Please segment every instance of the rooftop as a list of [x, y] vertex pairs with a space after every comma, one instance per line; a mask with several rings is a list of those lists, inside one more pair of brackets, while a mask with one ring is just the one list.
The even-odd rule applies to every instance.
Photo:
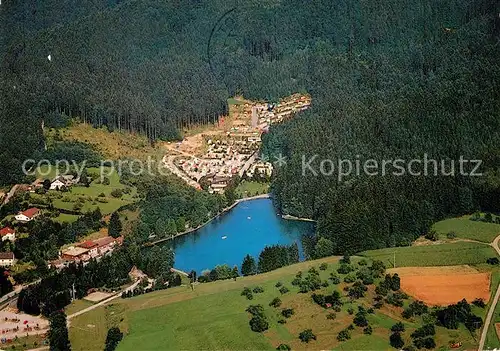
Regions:
[[31, 208], [26, 210], [22, 212], [19, 213], [21, 214], [29, 218], [30, 218], [37, 214], [40, 210], [37, 208]]
[[5, 227], [1, 229], [0, 230], [0, 237], [2, 237], [9, 234], [15, 234], [15, 230], [9, 227]]
[[64, 255], [77, 257], [88, 252], [88, 249], [83, 248], [79, 247], [70, 247], [62, 252]]
[[14, 253], [10, 252], [0, 252], [0, 259], [13, 259], [15, 258]]

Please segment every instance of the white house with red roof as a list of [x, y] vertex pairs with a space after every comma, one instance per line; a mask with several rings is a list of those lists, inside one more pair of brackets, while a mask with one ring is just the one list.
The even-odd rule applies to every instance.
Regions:
[[0, 230], [0, 236], [2, 241], [8, 240], [13, 241], [15, 241], [16, 237], [16, 233], [15, 230], [9, 227], [5, 227], [1, 229]]
[[34, 219], [40, 215], [40, 210], [37, 208], [31, 208], [19, 213], [15, 216], [15, 218], [16, 220], [22, 222], [28, 222]]

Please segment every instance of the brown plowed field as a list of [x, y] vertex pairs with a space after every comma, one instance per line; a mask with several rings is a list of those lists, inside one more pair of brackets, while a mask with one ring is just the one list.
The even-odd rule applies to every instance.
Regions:
[[447, 305], [455, 303], [465, 298], [469, 303], [477, 298], [482, 298], [485, 302], [489, 300], [490, 294], [490, 281], [491, 277], [490, 273], [481, 273], [468, 266], [452, 266], [450, 267], [409, 267], [397, 269], [390, 269], [390, 273], [398, 273], [401, 278], [401, 289], [416, 299], [421, 300], [430, 305]]

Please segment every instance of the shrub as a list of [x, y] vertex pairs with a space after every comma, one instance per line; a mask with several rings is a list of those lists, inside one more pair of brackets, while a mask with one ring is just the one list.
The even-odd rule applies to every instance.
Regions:
[[264, 291], [264, 289], [262, 287], [258, 286], [254, 288], [253, 289], [253, 293], [263, 293]]
[[341, 264], [337, 271], [340, 274], [347, 274], [353, 271], [354, 269], [353, 267], [348, 264]]
[[434, 325], [430, 324], [427, 324], [415, 330], [411, 335], [412, 338], [422, 338], [435, 335], [435, 329]]
[[290, 351], [291, 349], [291, 347], [287, 344], [281, 344], [276, 347], [276, 350], [285, 351]]
[[414, 344], [417, 348], [421, 349], [422, 348], [428, 349], [432, 349], [436, 347], [436, 344], [433, 338], [429, 337], [427, 338], [423, 338], [414, 340]]
[[350, 256], [346, 254], [347, 255], [345, 255], [338, 261], [342, 264], [347, 264], [347, 265], [351, 263]]
[[476, 298], [476, 299], [472, 301], [472, 304], [481, 308], [485, 308], [486, 305], [483, 299], [479, 298]]
[[311, 329], [306, 329], [299, 334], [299, 339], [303, 342], [309, 343], [311, 340], [316, 340], [316, 336], [313, 333]]
[[275, 298], [270, 302], [269, 306], [277, 308], [277, 307], [281, 306], [282, 302], [280, 298], [277, 297]]
[[277, 282], [275, 285], [276, 288], [280, 288], [283, 284], [281, 282]]
[[280, 324], [286, 324], [286, 320], [284, 319], [279, 319], [278, 322]]
[[[253, 296], [252, 292], [248, 287], [244, 287], [243, 292], [242, 290], [241, 296], [246, 296], [248, 300], [252, 300], [253, 298]], [[200, 278], [202, 278], [202, 276], [201, 275], [198, 279], [200, 282]]]
[[327, 282], [326, 280], [322, 282], [321, 285], [323, 287], [328, 287], [329, 285], [328, 280]]
[[298, 277], [297, 277], [293, 279], [291, 283], [294, 286], [299, 286], [301, 283], [302, 279]]
[[438, 239], [438, 235], [436, 231], [434, 230], [429, 230], [425, 235], [424, 237], [429, 240], [433, 241], [437, 241]]
[[329, 279], [331, 282], [331, 283], [335, 285], [340, 283], [341, 281], [339, 277], [335, 274], [334, 273], [330, 273], [330, 275]]
[[286, 287], [284, 286], [280, 288], [279, 291], [281, 294], [285, 294], [289, 292], [289, 289]]
[[358, 312], [354, 318], [353, 321], [354, 324], [359, 327], [366, 327], [368, 324], [368, 322], [366, 318], [366, 314], [362, 312]]
[[363, 333], [367, 335], [371, 335], [373, 332], [372, 327], [370, 326], [368, 326], [363, 329]]
[[262, 332], [268, 329], [269, 328], [269, 324], [266, 319], [263, 315], [256, 315], [251, 318], [251, 319], [249, 323], [252, 331], [257, 332]]
[[397, 307], [402, 307], [404, 304], [403, 300], [394, 294], [390, 294], [386, 297], [385, 302], [386, 302]]
[[355, 282], [348, 290], [348, 296], [353, 299], [358, 299], [362, 297], [364, 297], [365, 293], [366, 292], [368, 288], [362, 283], [358, 281], [359, 282]]
[[111, 192], [111, 196], [112, 196], [116, 198], [120, 198], [123, 194], [123, 190], [121, 189], [113, 189]]
[[98, 197], [102, 197], [100, 198], [105, 197], [105, 194], [101, 192], [98, 196]]
[[405, 331], [405, 327], [403, 323], [402, 322], [398, 322], [391, 327], [391, 331], [394, 332], [403, 332]]
[[247, 312], [253, 315], [263, 315], [264, 313], [264, 309], [262, 305], [251, 305], [247, 307], [246, 312]]
[[491, 265], [498, 265], [500, 262], [500, 260], [496, 257], [491, 257], [493, 258], [488, 258], [486, 262]]
[[404, 345], [404, 342], [400, 334], [401, 333], [396, 332], [396, 333], [391, 334], [390, 339], [390, 345], [395, 348], [397, 349], [401, 349]]
[[327, 269], [328, 268], [328, 264], [325, 262], [326, 263], [322, 263], [319, 267], [319, 269], [323, 271]]
[[361, 259], [358, 263], [358, 265], [362, 266], [366, 266], [367, 265], [367, 261], [365, 259]]
[[458, 236], [457, 235], [455, 232], [451, 231], [446, 234], [446, 235], [448, 239], [454, 239]]
[[354, 313], [354, 309], [352, 308], [348, 308], [347, 312], [348, 312], [349, 315], [353, 315]]
[[421, 301], [415, 301], [411, 303], [410, 304], [407, 309], [404, 310], [402, 314], [403, 317], [408, 319], [415, 315], [419, 316], [428, 312], [428, 307]]
[[282, 310], [281, 313], [283, 317], [287, 318], [291, 317], [294, 313], [294, 309], [292, 308], [286, 308]]
[[347, 283], [352, 283], [356, 281], [356, 279], [355, 275], [351, 274], [349, 274], [344, 277], [344, 282]]
[[344, 329], [345, 330], [340, 331], [337, 337], [337, 340], [341, 342], [344, 341], [351, 339], [351, 336], [348, 330]]
[[334, 320], [336, 318], [336, 314], [332, 312], [332, 313], [327, 314], [326, 318], [329, 320]]
[[314, 302], [319, 305], [323, 307], [325, 307], [326, 303], [325, 298], [325, 296], [321, 294], [312, 294], [311, 296]]

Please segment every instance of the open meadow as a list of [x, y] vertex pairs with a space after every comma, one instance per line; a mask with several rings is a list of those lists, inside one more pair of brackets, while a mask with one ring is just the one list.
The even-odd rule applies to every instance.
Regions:
[[[346, 276], [338, 273], [338, 258], [330, 257], [325, 259], [304, 262], [259, 275], [196, 285], [193, 292], [187, 285], [138, 296], [133, 298], [116, 300], [110, 305], [100, 308], [71, 320], [70, 334], [73, 350], [101, 350], [103, 346], [107, 328], [116, 325], [126, 334], [117, 350], [197, 349], [214, 350], [226, 349], [251, 350], [273, 350], [281, 343], [289, 345], [293, 349], [310, 350], [327, 349], [350, 350], [389, 350], [390, 328], [400, 320], [407, 330], [401, 334], [406, 345], [411, 342], [410, 334], [423, 324], [422, 317], [403, 318], [400, 313], [412, 300], [404, 300], [403, 308], [387, 304], [365, 316], [372, 329], [372, 335], [364, 334], [362, 327], [356, 327], [350, 332], [350, 340], [337, 341], [338, 334], [352, 323], [359, 306], [370, 309], [375, 295], [374, 286], [370, 285], [364, 297], [352, 300], [344, 297], [343, 304], [332, 319], [326, 318], [334, 310], [321, 307], [311, 299], [311, 293], [299, 293], [299, 287], [291, 284], [298, 272], [302, 271], [304, 277], [311, 266], [317, 268], [321, 281], [330, 281], [331, 274], [338, 275], [341, 279]], [[464, 349], [473, 349], [476, 345], [477, 332], [471, 335], [461, 324], [457, 330], [450, 330], [436, 326], [435, 340], [439, 348], [447, 348], [452, 341], [461, 340]], [[262, 304], [270, 328], [262, 333], [252, 332], [249, 325], [250, 315], [245, 310], [248, 306]], [[316, 294], [329, 294], [336, 290], [342, 294], [347, 283], [330, 284], [315, 291]], [[299, 332], [310, 328], [318, 339], [305, 343], [298, 340]], [[258, 287], [263, 289], [263, 293], [254, 293], [251, 301], [240, 294], [245, 286], [251, 289]], [[283, 324], [278, 321], [283, 319], [280, 313], [283, 308], [291, 308], [295, 311]], [[277, 308], [268, 305], [276, 297], [281, 298], [281, 306]], [[359, 258], [351, 258], [353, 268], [360, 269]], [[277, 286], [289, 288], [289, 292], [281, 294]], [[320, 264], [326, 262], [326, 270], [319, 270]]]
[[457, 242], [452, 243], [416, 246], [388, 248], [376, 250], [361, 251], [360, 255], [373, 259], [382, 260], [387, 267], [393, 267], [394, 260], [394, 256], [396, 267], [440, 266], [475, 264], [485, 263], [488, 258], [497, 256], [495, 251], [490, 245], [471, 242]]
[[450, 232], [456, 238], [472, 240], [488, 243], [492, 242], [496, 236], [500, 235], [500, 225], [495, 223], [490, 223], [470, 220], [470, 215], [461, 217], [446, 219], [438, 222], [433, 225], [432, 229], [434, 229], [438, 235], [440, 240], [447, 239]]
[[[67, 191], [50, 190], [44, 194], [30, 194], [30, 203], [34, 206], [47, 207], [50, 203], [56, 209], [64, 210], [71, 213], [60, 213], [56, 220], [62, 222], [74, 222], [77, 218], [76, 213], [82, 213], [94, 210], [98, 207], [104, 215], [110, 214], [123, 206], [137, 201], [137, 191], [135, 187], [129, 187], [120, 183], [120, 177], [117, 172], [108, 167], [103, 167], [99, 168], [87, 168], [88, 175], [92, 177], [93, 180], [88, 187], [79, 184], [71, 186]], [[101, 181], [101, 172], [106, 181]]]

